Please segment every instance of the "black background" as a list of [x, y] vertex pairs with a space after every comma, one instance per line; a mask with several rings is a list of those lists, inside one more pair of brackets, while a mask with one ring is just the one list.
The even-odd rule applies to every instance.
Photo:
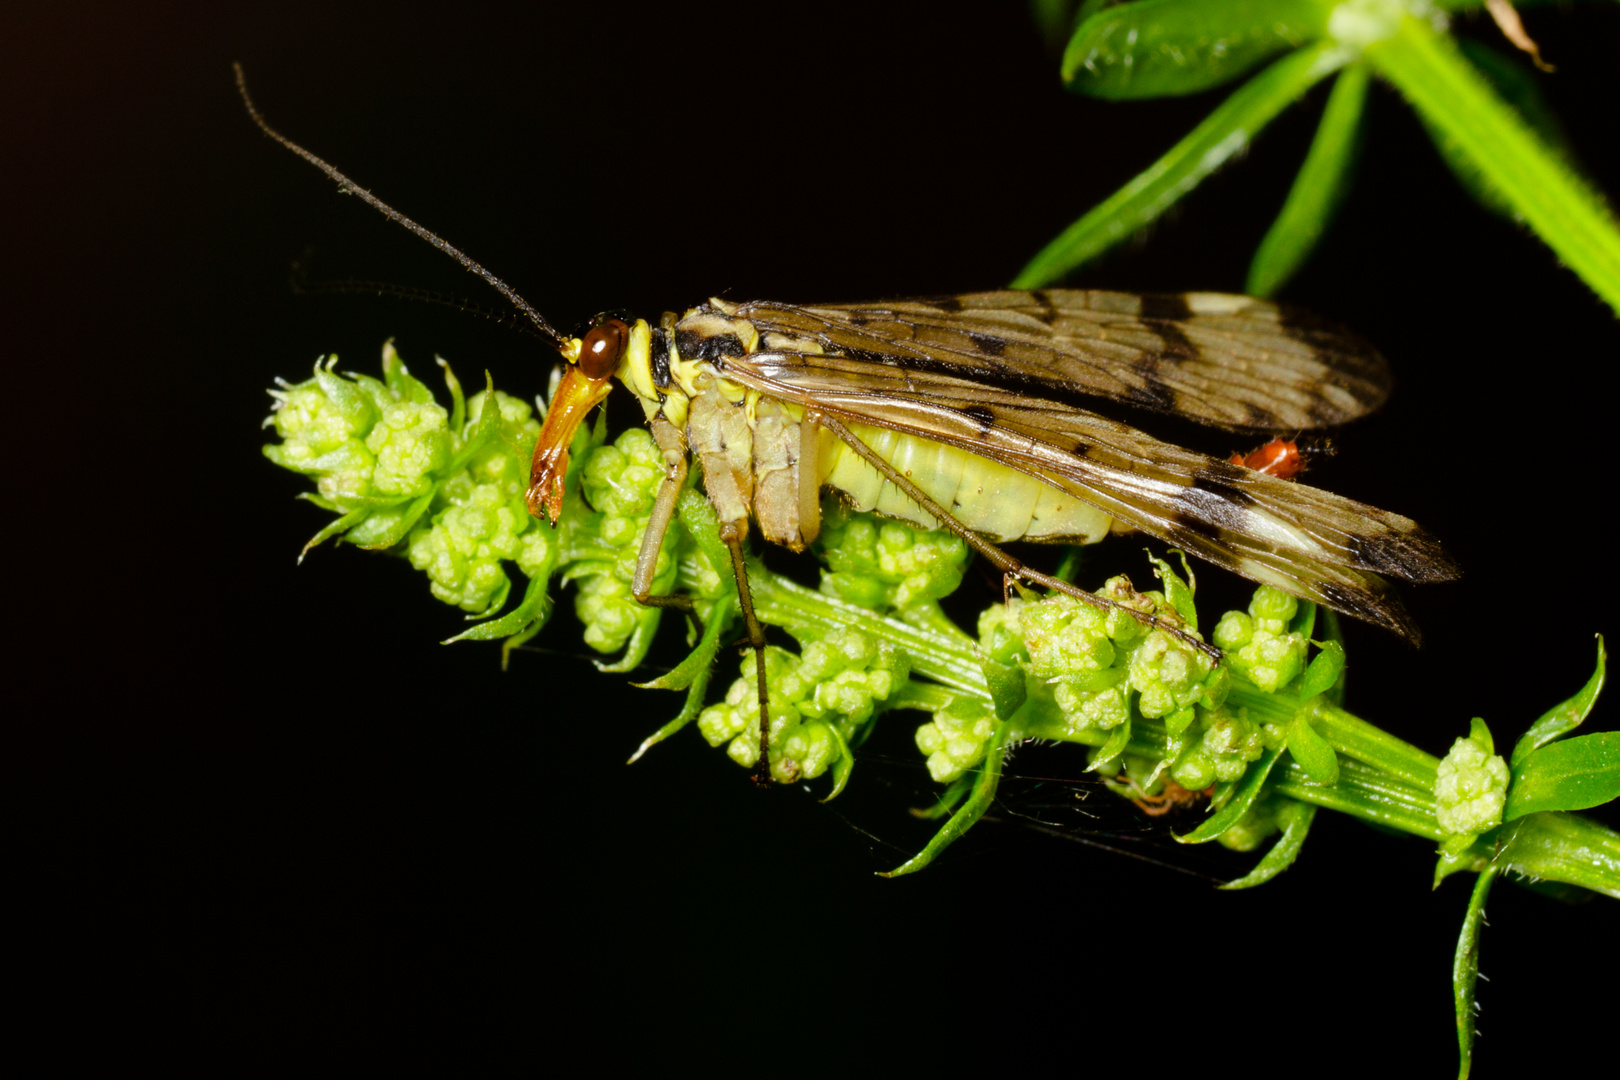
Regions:
[[[1056, 1053], [1078, 1069], [1198, 1068], [1252, 1057], [1263, 1066], [1431, 1074], [1454, 1067], [1449, 965], [1469, 886], [1459, 877], [1430, 893], [1431, 849], [1324, 813], [1296, 868], [1252, 893], [1213, 892], [1246, 861], [1181, 848], [1108, 811], [1096, 839], [1169, 864], [1146, 863], [1004, 822], [984, 825], [923, 875], [876, 879], [926, 835], [905, 814], [925, 789], [903, 716], [837, 805], [793, 791], [755, 792], [743, 772], [687, 732], [628, 769], [623, 758], [677, 703], [590, 668], [565, 601], [556, 626], [503, 676], [493, 646], [437, 646], [462, 624], [403, 562], [344, 548], [293, 558], [323, 519], [258, 452], [271, 377], [301, 378], [324, 352], [370, 371], [387, 336], [431, 382], [434, 353], [517, 394], [540, 391], [553, 357], [531, 340], [450, 312], [358, 297], [293, 297], [287, 265], [312, 245], [316, 276], [380, 278], [483, 298], [478, 284], [257, 134], [235, 98], [228, 64], [241, 60], [269, 120], [501, 274], [563, 327], [607, 306], [653, 315], [712, 295], [836, 301], [989, 288], [1004, 282], [1054, 233], [1158, 156], [1221, 96], [1115, 106], [1066, 95], [1019, 5], [635, 5], [605, 2], [517, 15], [495, 8], [275, 4], [222, 15], [201, 4], [55, 4], [14, 15], [1, 72], [13, 430], [12, 596], [11, 820], [20, 952], [37, 956], [34, 1007], [78, 1016], [211, 1062], [257, 1059], [329, 1033], [364, 1051], [446, 1035], [469, 1055], [512, 1043], [540, 1064], [583, 1052], [606, 1064], [635, 1053], [769, 1068], [965, 1064], [981, 1053], [1015, 1068]], [[1590, 672], [1593, 632], [1616, 630], [1610, 557], [1615, 318], [1531, 236], [1469, 203], [1392, 91], [1376, 88], [1358, 184], [1319, 253], [1285, 296], [1381, 343], [1399, 377], [1389, 408], [1347, 432], [1315, 482], [1421, 519], [1467, 569], [1462, 582], [1406, 592], [1429, 643], [1419, 652], [1365, 626], [1350, 626], [1350, 708], [1437, 754], [1482, 714], [1505, 744]], [[1483, 950], [1481, 1077], [1561, 1055], [1549, 1032], [1589, 1032], [1613, 1011], [1587, 981], [1617, 961], [1611, 901], [1569, 906], [1499, 885]], [[1075, 284], [1142, 290], [1236, 289], [1308, 142], [1321, 91], [1138, 243], [1077, 275]], [[1620, 192], [1610, 71], [1620, 11], [1536, 9], [1528, 23], [1560, 70], [1541, 81], [1597, 184]], [[1117, 540], [1089, 565], [1145, 575], [1136, 544]], [[1072, 770], [1072, 757], [1026, 751], [1013, 770]], [[1211, 571], [1204, 582], [1216, 610], [1245, 592]]]

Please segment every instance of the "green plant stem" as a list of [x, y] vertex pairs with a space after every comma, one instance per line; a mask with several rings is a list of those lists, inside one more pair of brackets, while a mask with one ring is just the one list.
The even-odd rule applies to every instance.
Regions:
[[[1305, 704], [1311, 724], [1341, 758], [1337, 783], [1316, 785], [1288, 754], [1277, 761], [1268, 781], [1270, 790], [1294, 800], [1341, 812], [1437, 842], [1448, 836], [1438, 825], [1433, 788], [1439, 759], [1350, 713], [1317, 699]], [[780, 578], [756, 563], [749, 566], [755, 609], [762, 619], [808, 640], [841, 628], [856, 628], [908, 652], [915, 673], [934, 682], [912, 682], [898, 690], [888, 707], [935, 711], [964, 695], [993, 708], [975, 642], [964, 634], [942, 632], [883, 617]], [[1481, 868], [1489, 865], [1538, 878], [1564, 882], [1620, 898], [1620, 835], [1593, 821], [1560, 811], [1530, 814], [1481, 836], [1467, 854]], [[1265, 694], [1234, 671], [1230, 703], [1261, 723], [1288, 723], [1301, 711], [1301, 700], [1285, 691]], [[1107, 731], [1072, 732], [1058, 715], [1048, 716], [1034, 699], [1015, 718], [1022, 736], [1098, 746], [1106, 741]], [[1164, 755], [1170, 739], [1158, 722], [1133, 721], [1128, 751], [1147, 757]]]
[[1557, 256], [1620, 314], [1620, 230], [1601, 199], [1501, 100], [1462, 55], [1455, 43], [1418, 17], [1403, 17], [1394, 36], [1369, 45], [1364, 54], [1368, 63], [1397, 88], [1428, 122], [1448, 136]]

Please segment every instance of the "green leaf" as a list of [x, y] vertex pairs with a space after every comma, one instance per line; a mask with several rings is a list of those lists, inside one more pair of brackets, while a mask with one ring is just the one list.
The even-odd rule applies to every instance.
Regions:
[[1534, 723], [1515, 746], [1509, 763], [1515, 768], [1532, 752], [1579, 726], [1590, 713], [1604, 684], [1606, 676], [1606, 650], [1603, 638], [1600, 634], [1597, 639], [1598, 658], [1594, 672], [1582, 689], [1573, 697], [1550, 710]]
[[1231, 81], [1280, 53], [1322, 36], [1326, 32], [1328, 7], [1313, 0], [1224, 0], [1216, 5], [1204, 0], [1142, 0], [1103, 9], [1078, 24], [1063, 57], [1061, 74], [1069, 89], [1106, 100], [1126, 100], [1196, 93]]
[[1553, 810], [1575, 811], [1601, 805], [1620, 796], [1620, 732], [1611, 731], [1564, 739], [1548, 744], [1528, 755], [1514, 771], [1503, 813], [1504, 822], [1535, 812]]
[[1109, 732], [1107, 739], [1094, 755], [1086, 771], [1112, 770], [1120, 756], [1129, 745], [1132, 731], [1132, 723], [1128, 715], [1123, 723]]
[[[1148, 558], [1161, 582], [1165, 598], [1190, 629], [1197, 630], [1197, 615], [1193, 590], [1189, 583], [1176, 573], [1168, 562], [1149, 554]], [[1184, 560], [1183, 567], [1187, 570]]]
[[551, 608], [547, 592], [548, 576], [542, 575], [529, 580], [523, 600], [512, 611], [501, 617], [478, 624], [442, 642], [448, 644], [464, 641], [482, 641], [503, 638], [529, 629], [531, 624], [537, 621], [543, 622], [549, 616]]
[[1205, 120], [1145, 171], [1079, 219], [1034, 257], [1014, 279], [1013, 288], [1034, 288], [1046, 285], [1119, 243], [1152, 222], [1225, 162], [1244, 151], [1262, 127], [1317, 82], [1345, 65], [1351, 54], [1335, 45], [1326, 42], [1302, 49], [1273, 63], [1226, 98]]
[[690, 654], [673, 669], [650, 681], [633, 685], [645, 689], [685, 690], [705, 671], [710, 668], [721, 644], [723, 635], [731, 625], [738, 611], [738, 602], [734, 594], [720, 596], [714, 603], [700, 639]]
[[1268, 750], [1255, 762], [1249, 766], [1226, 803], [1187, 834], [1174, 837], [1179, 843], [1201, 843], [1216, 839], [1239, 821], [1248, 811], [1258, 797], [1273, 766], [1281, 754], [1281, 750]]
[[1354, 162], [1369, 81], [1368, 68], [1361, 63], [1346, 67], [1336, 80], [1310, 148], [1280, 212], [1257, 249], [1248, 272], [1246, 292], [1265, 298], [1276, 294], [1306, 262], [1335, 215], [1348, 186]]
[[384, 511], [374, 512], [345, 535], [345, 540], [359, 547], [374, 550], [386, 550], [400, 543], [429, 508], [434, 498], [434, 492], [430, 491], [415, 499], [397, 512]]
[[980, 663], [994, 706], [997, 719], [1005, 722], [1023, 705], [1027, 697], [1027, 686], [1023, 669], [1015, 664], [1011, 665], [999, 663], [987, 654], [981, 654]]
[[1473, 1043], [1476, 1032], [1474, 1022], [1480, 932], [1484, 922], [1484, 905], [1498, 871], [1494, 867], [1481, 872], [1473, 890], [1455, 953], [1453, 975], [1454, 1001], [1460, 1059], [1459, 1080], [1466, 1080], [1471, 1067]]
[[495, 391], [491, 375], [486, 370], [486, 384], [484, 404], [477, 423], [461, 448], [451, 459], [449, 463], [439, 474], [444, 477], [451, 477], [466, 467], [467, 463], [492, 439], [500, 437], [501, 415], [494, 398]]
[[445, 383], [452, 399], [452, 407], [449, 423], [450, 432], [460, 435], [465, 423], [466, 405], [464, 392], [458, 378], [454, 374], [449, 364], [441, 357], [435, 357], [435, 362], [441, 367]]
[[1320, 644], [1318, 653], [1311, 661], [1301, 679], [1298, 693], [1302, 700], [1326, 693], [1337, 684], [1344, 671], [1346, 661], [1345, 652], [1342, 645], [1335, 641], [1330, 640]]
[[1293, 800], [1282, 800], [1276, 816], [1283, 827], [1282, 834], [1266, 854], [1248, 874], [1218, 887], [1223, 890], [1237, 890], [1254, 887], [1270, 880], [1288, 868], [1297, 857], [1307, 836], [1317, 809], [1314, 805]]
[[993, 801], [1003, 764], [1005, 746], [1013, 734], [1011, 721], [1002, 721], [986, 745], [984, 763], [965, 802], [941, 827], [921, 852], [894, 870], [877, 875], [888, 878], [913, 873], [924, 868], [946, 848], [976, 823]]
[[854, 758], [847, 741], [835, 723], [827, 729], [838, 745], [840, 753], [831, 766], [833, 781], [829, 793], [819, 801], [826, 803], [837, 797], [846, 787], [854, 765]]
[[1287, 745], [1288, 752], [1305, 773], [1312, 785], [1331, 786], [1337, 783], [1339, 778], [1339, 765], [1336, 753], [1329, 743], [1310, 723], [1310, 714], [1315, 710], [1303, 706], [1290, 723]]
[[1425, 120], [1443, 134], [1544, 242], [1610, 306], [1620, 313], [1620, 229], [1599, 195], [1542, 140], [1465, 59], [1452, 39], [1436, 32], [1425, 19], [1406, 16], [1393, 36], [1368, 45], [1363, 54], [1369, 63], [1401, 92]]

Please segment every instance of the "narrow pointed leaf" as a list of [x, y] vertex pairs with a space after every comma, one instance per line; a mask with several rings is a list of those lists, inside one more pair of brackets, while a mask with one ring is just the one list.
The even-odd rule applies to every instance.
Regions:
[[1249, 888], [1265, 883], [1287, 869], [1298, 856], [1308, 835], [1317, 808], [1311, 804], [1285, 799], [1277, 816], [1283, 827], [1282, 834], [1263, 857], [1249, 873], [1218, 887], [1224, 890], [1237, 890]]
[[1289, 726], [1287, 749], [1294, 760], [1305, 772], [1311, 783], [1323, 786], [1332, 786], [1339, 781], [1339, 765], [1336, 753], [1328, 741], [1311, 726], [1307, 709], [1302, 709]]
[[1281, 750], [1268, 750], [1247, 769], [1227, 802], [1189, 833], [1174, 837], [1180, 843], [1200, 843], [1215, 839], [1237, 823], [1254, 803], [1280, 754]]
[[1453, 975], [1455, 1011], [1459, 1050], [1459, 1080], [1465, 1080], [1470, 1071], [1475, 1030], [1475, 988], [1477, 983], [1480, 934], [1484, 921], [1484, 906], [1497, 872], [1494, 867], [1481, 872], [1473, 890], [1455, 953]]
[[1509, 763], [1516, 769], [1530, 753], [1579, 726], [1590, 713], [1606, 680], [1606, 650], [1603, 638], [1599, 634], [1597, 663], [1593, 673], [1583, 688], [1573, 697], [1550, 710], [1535, 722], [1516, 744]]
[[1249, 268], [1246, 289], [1251, 295], [1270, 297], [1282, 288], [1306, 262], [1335, 215], [1349, 185], [1369, 82], [1367, 66], [1355, 63], [1344, 69], [1336, 80], [1310, 148], [1280, 212], [1258, 248]]
[[1004, 759], [1004, 747], [1012, 738], [1013, 730], [1009, 720], [999, 723], [986, 748], [982, 769], [974, 781], [970, 795], [962, 805], [941, 827], [921, 852], [894, 870], [877, 875], [884, 877], [902, 876], [923, 869], [946, 848], [976, 823], [993, 802]]
[[531, 628], [531, 624], [544, 621], [549, 616], [551, 607], [547, 595], [548, 575], [541, 575], [529, 580], [524, 597], [517, 607], [505, 615], [477, 625], [441, 643], [448, 644], [464, 641], [482, 641], [508, 637]]
[[1345, 65], [1350, 54], [1336, 46], [1324, 42], [1298, 50], [1272, 64], [1235, 91], [1198, 126], [1145, 171], [1079, 219], [1039, 253], [1016, 277], [1013, 288], [1034, 288], [1048, 284], [1128, 238], [1160, 216], [1220, 166], [1247, 148], [1257, 133], [1281, 111], [1319, 81]]

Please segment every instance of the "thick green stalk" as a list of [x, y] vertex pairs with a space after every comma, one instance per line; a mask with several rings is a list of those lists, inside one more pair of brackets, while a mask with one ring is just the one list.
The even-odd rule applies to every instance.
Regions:
[[1394, 35], [1366, 46], [1364, 58], [1403, 94], [1428, 122], [1449, 137], [1512, 208], [1603, 300], [1620, 314], [1620, 229], [1599, 195], [1553, 153], [1462, 56], [1455, 43], [1421, 18], [1403, 17]]

